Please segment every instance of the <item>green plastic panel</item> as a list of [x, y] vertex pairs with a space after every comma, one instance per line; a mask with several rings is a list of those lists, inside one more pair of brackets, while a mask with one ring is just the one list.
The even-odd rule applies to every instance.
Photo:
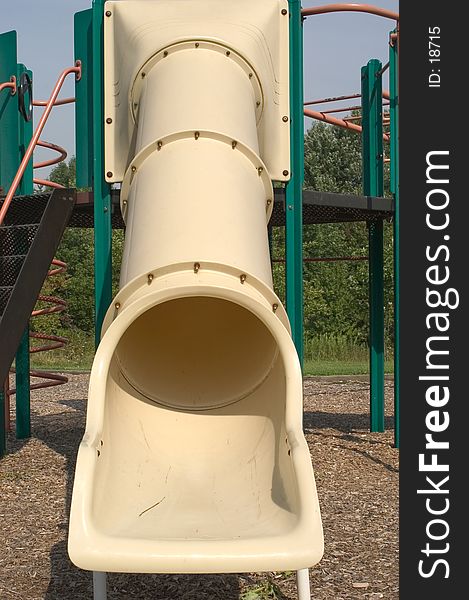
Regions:
[[[33, 120], [26, 122], [20, 113], [17, 110], [19, 140], [18, 151], [18, 165], [22, 160], [33, 134]], [[33, 157], [29, 161], [17, 192], [18, 195], [28, 195], [33, 193]], [[19, 82], [22, 73], [27, 73], [32, 81], [34, 95], [34, 83], [32, 71], [28, 70], [24, 64], [17, 64], [17, 79]]]
[[[16, 173], [18, 165], [18, 155], [16, 150], [19, 144], [18, 119], [18, 106], [17, 95], [12, 96], [9, 89], [0, 92], [0, 186], [3, 190], [6, 193]], [[11, 31], [0, 35], [0, 83], [8, 82], [12, 76], [17, 76], [17, 36], [16, 31]]]
[[[4, 90], [0, 96], [0, 184], [5, 194], [13, 180], [33, 133], [33, 121], [26, 122], [18, 109], [18, 94], [12, 95], [9, 90]], [[30, 436], [31, 429], [30, 420], [30, 383], [29, 372], [30, 368], [29, 351], [29, 328], [26, 328], [17, 352], [16, 359], [16, 430], [17, 438], [26, 438]], [[17, 35], [14, 30], [0, 35], [0, 83], [9, 81], [13, 74], [19, 83], [21, 75], [25, 72], [33, 79], [32, 73], [22, 64], [17, 64]], [[33, 190], [33, 159], [28, 164], [18, 190], [17, 194], [31, 194]], [[4, 395], [2, 390], [0, 394], [0, 410], [1, 414], [0, 425], [0, 456], [5, 452], [5, 432]]]
[[74, 38], [75, 60], [80, 60], [82, 71], [80, 80], [75, 83], [75, 95], [76, 99], [75, 108], [76, 142], [76, 187], [81, 188], [91, 188], [93, 184], [93, 156], [92, 83], [93, 70], [92, 39], [92, 23], [93, 9], [89, 9], [76, 13], [74, 17]]
[[103, 38], [104, 0], [94, 0], [93, 5], [92, 40], [93, 74], [92, 118], [93, 134], [93, 180], [94, 202], [95, 282], [95, 344], [99, 344], [103, 319], [112, 300], [112, 239], [111, 202], [110, 185], [106, 183], [104, 169], [104, 42]]
[[297, 0], [289, 0], [290, 22], [290, 102], [291, 134], [290, 138], [291, 152], [291, 178], [286, 187], [286, 307], [291, 326], [293, 338], [302, 367], [303, 365], [303, 258], [302, 246], [303, 240], [302, 229], [303, 225], [302, 194], [304, 175], [304, 127], [303, 104], [303, 30], [301, 12], [301, 2]]

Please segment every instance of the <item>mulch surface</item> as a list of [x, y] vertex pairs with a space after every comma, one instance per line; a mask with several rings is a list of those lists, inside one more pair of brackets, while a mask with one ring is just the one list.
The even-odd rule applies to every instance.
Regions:
[[[368, 433], [369, 385], [363, 378], [307, 378], [304, 385], [305, 393], [304, 426], [313, 462], [321, 507], [325, 538], [325, 553], [321, 562], [310, 571], [312, 598], [316, 600], [382, 599], [393, 600], [398, 598], [398, 451], [393, 448], [392, 413], [392, 381], [386, 381], [386, 433]], [[7, 456], [0, 461], [0, 600], [6, 600], [92, 600], [91, 574], [72, 566], [66, 548], [68, 516], [76, 453], [84, 430], [88, 375], [71, 375], [68, 385], [32, 392], [32, 439], [16, 440], [13, 433], [9, 435]], [[297, 599], [294, 573], [270, 574], [213, 575], [195, 576], [110, 574], [108, 580], [108, 600], [138, 599], [143, 600], [237, 600], [260, 586], [275, 592], [258, 598]]]

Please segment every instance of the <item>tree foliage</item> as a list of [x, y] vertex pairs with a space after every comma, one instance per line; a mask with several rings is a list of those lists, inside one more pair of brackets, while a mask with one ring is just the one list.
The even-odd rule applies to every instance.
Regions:
[[[304, 262], [304, 322], [306, 339], [323, 335], [343, 337], [358, 344], [366, 344], [368, 340], [368, 261]], [[358, 134], [317, 122], [305, 135], [305, 188], [319, 191], [358, 194], [362, 194], [361, 151], [361, 140]], [[304, 258], [345, 257], [366, 257], [368, 253], [368, 235], [366, 222], [306, 225], [303, 232]], [[392, 340], [392, 233], [390, 224], [385, 223], [385, 296], [386, 338]], [[284, 296], [284, 266], [276, 264], [274, 268], [274, 279], [277, 292]], [[279, 229], [274, 234], [274, 256], [284, 256], [284, 231]], [[385, 187], [390, 179], [386, 174]]]
[[[44, 285], [43, 293], [60, 296], [67, 302], [67, 311], [61, 314], [57, 324], [57, 318], [41, 322], [41, 330], [48, 330], [54, 327], [65, 332], [67, 328], [72, 327], [90, 333], [94, 332], [94, 234], [93, 229], [68, 227], [65, 232], [57, 252], [57, 258], [67, 263], [66, 275], [60, 278], [49, 278]], [[66, 187], [75, 187], [76, 175], [76, 162], [73, 156], [68, 163], [63, 162], [57, 165], [51, 172], [49, 179]], [[119, 273], [123, 242], [123, 231], [113, 231], [113, 292], [117, 293]]]

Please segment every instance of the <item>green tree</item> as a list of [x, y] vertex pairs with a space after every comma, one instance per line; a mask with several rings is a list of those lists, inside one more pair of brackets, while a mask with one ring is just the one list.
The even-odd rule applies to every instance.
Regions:
[[[48, 318], [38, 322], [42, 331], [48, 331], [52, 329], [65, 331], [68, 327], [72, 327], [91, 334], [94, 328], [94, 233], [92, 228], [69, 228], [65, 231], [56, 255], [58, 259], [67, 263], [66, 275], [59, 278], [49, 278], [44, 285], [43, 293], [59, 296], [67, 302], [67, 311], [52, 320]], [[50, 180], [66, 187], [74, 188], [76, 179], [76, 160], [73, 156], [68, 163], [64, 162], [57, 165], [50, 173]], [[113, 233], [113, 294], [117, 292], [123, 243], [123, 232], [116, 229]]]
[[[304, 262], [304, 320], [306, 340], [320, 336], [333, 336], [346, 339], [355, 344], [366, 344], [368, 340], [368, 261], [341, 261], [337, 262]], [[305, 134], [305, 188], [319, 191], [358, 194], [362, 194], [361, 151], [361, 138], [356, 133], [321, 123], [315, 123]], [[368, 236], [366, 222], [309, 225], [304, 227], [304, 256], [310, 258], [360, 256], [368, 256]], [[390, 225], [385, 224], [385, 290], [386, 312], [386, 338], [392, 340], [392, 233]], [[274, 267], [274, 278], [276, 289], [283, 301], [284, 289], [284, 265], [277, 263]], [[284, 256], [284, 228], [277, 228], [274, 233], [274, 256]], [[388, 188], [389, 177], [386, 173], [384, 187]]]

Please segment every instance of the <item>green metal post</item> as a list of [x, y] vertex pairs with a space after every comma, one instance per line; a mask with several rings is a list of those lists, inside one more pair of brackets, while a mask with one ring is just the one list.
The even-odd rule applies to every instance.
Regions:
[[[18, 121], [19, 142], [18, 161], [17, 169], [23, 158], [30, 141], [33, 134], [33, 120], [26, 122], [20, 113], [17, 113]], [[22, 179], [18, 188], [18, 194], [27, 195], [34, 193], [33, 176], [33, 159], [31, 158], [27, 165]], [[23, 73], [26, 73], [30, 78], [32, 83], [34, 83], [32, 71], [28, 70], [23, 64], [18, 64], [17, 69], [17, 79], [19, 80]]]
[[18, 439], [30, 438], [31, 433], [30, 402], [30, 365], [29, 342], [29, 326], [27, 326], [24, 332], [16, 354], [15, 363], [15, 371], [16, 391], [15, 395], [16, 415], [16, 435]]
[[304, 175], [304, 126], [303, 103], [303, 32], [300, 0], [289, 0], [290, 38], [290, 113], [291, 177], [286, 186], [286, 307], [291, 325], [292, 335], [298, 354], [301, 366], [303, 366], [303, 259], [302, 244], [303, 240], [302, 231], [303, 222], [302, 215], [302, 195]]
[[74, 40], [75, 60], [81, 61], [81, 78], [75, 81], [75, 118], [76, 144], [76, 188], [93, 188], [93, 72], [93, 9], [88, 9], [74, 14]]
[[7, 406], [6, 401], [6, 395], [5, 384], [2, 382], [0, 386], [0, 458], [4, 456], [6, 451], [6, 414], [5, 414]]
[[[15, 393], [16, 416], [16, 435], [18, 439], [24, 439], [30, 437], [31, 433], [30, 398], [30, 364], [29, 341], [29, 324], [24, 332], [16, 354], [15, 365], [16, 395]], [[19, 137], [18, 166], [20, 164], [33, 133], [33, 121], [25, 122], [21, 114], [17, 112]], [[22, 179], [18, 188], [18, 194], [25, 195], [33, 193], [33, 165], [31, 159], [28, 164]], [[32, 80], [32, 73], [26, 69], [25, 65], [19, 64], [17, 70], [17, 80], [19, 81], [23, 72], [26, 72]]]
[[93, 148], [94, 152], [93, 163], [94, 213], [94, 233], [95, 253], [94, 257], [95, 269], [95, 342], [97, 346], [100, 339], [102, 323], [107, 309], [112, 301], [112, 234], [110, 185], [105, 182], [104, 163], [104, 83], [103, 79], [104, 63], [103, 57], [104, 51], [103, 29], [104, 11], [104, 0], [93, 0], [93, 21], [92, 25], [93, 41], [93, 63], [92, 67], [93, 87]]
[[[375, 432], [384, 432], [384, 282], [383, 221], [369, 222], [369, 292], [370, 314], [370, 431]], [[365, 195], [378, 196], [383, 196], [383, 136], [382, 113], [382, 77], [380, 73], [382, 66], [380, 61], [373, 59], [361, 70], [362, 82], [362, 140], [363, 190]]]
[[[0, 95], [0, 187], [5, 194], [13, 179], [17, 169], [18, 125], [17, 116], [17, 96], [12, 96], [9, 90], [4, 90]], [[16, 73], [17, 59], [17, 36], [14, 30], [0, 35], [0, 82], [7, 82]], [[6, 450], [5, 414], [6, 406], [6, 400], [3, 380], [0, 384], [0, 457], [4, 455]]]
[[[18, 110], [17, 95], [12, 96], [9, 90], [4, 90], [0, 95], [0, 185], [5, 195], [18, 169], [18, 157], [17, 153], [18, 143]], [[16, 31], [10, 31], [0, 35], [0, 83], [9, 81], [12, 76], [16, 76], [17, 72], [17, 36]]]
[[[11, 184], [23, 157], [26, 148], [32, 135], [32, 122], [26, 123], [18, 110], [18, 95], [13, 96], [8, 92], [3, 92], [0, 101], [0, 185], [5, 192]], [[30, 393], [29, 370], [29, 328], [27, 327], [22, 337], [15, 360], [16, 374], [16, 433], [18, 438], [30, 437]], [[8, 81], [13, 74], [17, 78], [18, 83], [23, 72], [27, 72], [32, 79], [32, 73], [21, 64], [17, 64], [17, 36], [15, 30], [0, 35], [0, 82]], [[33, 172], [32, 161], [30, 161], [18, 189], [18, 194], [29, 194], [33, 192]], [[5, 452], [5, 396], [3, 388], [3, 382], [1, 382], [0, 393], [0, 410], [2, 417], [0, 440], [0, 455]]]
[[394, 276], [394, 433], [395, 447], [399, 449], [400, 441], [400, 365], [399, 361], [400, 351], [400, 336], [399, 332], [400, 310], [400, 256], [399, 249], [400, 237], [399, 176], [399, 118], [398, 95], [398, 54], [397, 41], [391, 42], [389, 59], [390, 65], [390, 162], [391, 171], [390, 175], [391, 191], [394, 196], [394, 211], [393, 234], [394, 239], [393, 252]]

